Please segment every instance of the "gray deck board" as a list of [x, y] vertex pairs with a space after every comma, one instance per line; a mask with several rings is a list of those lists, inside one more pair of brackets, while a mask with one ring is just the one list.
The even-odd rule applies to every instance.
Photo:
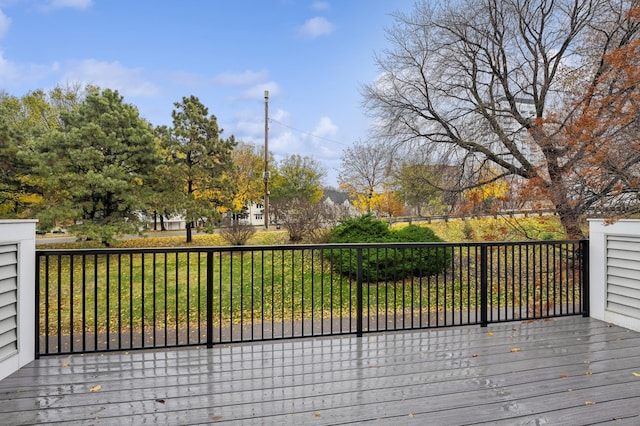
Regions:
[[546, 321], [502, 323], [483, 328], [472, 326], [432, 330], [327, 338], [217, 346], [212, 349], [195, 348], [170, 351], [118, 353], [41, 358], [0, 382], [0, 423], [5, 424], [193, 424], [204, 423], [271, 424], [456, 424], [640, 424], [640, 378], [632, 373], [640, 373], [640, 334], [588, 318], [575, 317]]

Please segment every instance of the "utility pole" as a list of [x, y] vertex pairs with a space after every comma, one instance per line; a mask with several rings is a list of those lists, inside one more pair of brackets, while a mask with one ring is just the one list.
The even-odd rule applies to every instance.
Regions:
[[264, 93], [265, 105], [265, 127], [264, 136], [265, 140], [264, 145], [264, 172], [263, 176], [264, 180], [264, 228], [267, 229], [269, 228], [269, 181], [268, 156], [268, 107], [269, 91], [265, 89]]

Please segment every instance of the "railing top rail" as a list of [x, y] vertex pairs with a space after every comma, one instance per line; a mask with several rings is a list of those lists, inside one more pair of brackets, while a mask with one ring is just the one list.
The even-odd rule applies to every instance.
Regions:
[[101, 248], [79, 249], [37, 249], [36, 253], [41, 256], [52, 255], [63, 255], [70, 254], [79, 255], [83, 254], [94, 255], [104, 254], [181, 253], [232, 252], [303, 250], [355, 249], [390, 248], [451, 247], [485, 247], [508, 246], [546, 246], [583, 243], [589, 241], [584, 239], [573, 239], [567, 240], [523, 241], [459, 242], [396, 242], [374, 243], [349, 243], [317, 244], [295, 244], [248, 246], [215, 246], [181, 247], [133, 248]]

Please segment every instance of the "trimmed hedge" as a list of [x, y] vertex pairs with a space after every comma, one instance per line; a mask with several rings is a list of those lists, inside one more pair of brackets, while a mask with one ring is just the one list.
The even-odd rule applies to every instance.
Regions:
[[[446, 247], [430, 247], [428, 248], [368, 248], [363, 251], [363, 281], [371, 283], [386, 281], [396, 281], [411, 276], [424, 276], [435, 275], [445, 270], [447, 265], [451, 260], [451, 249]], [[384, 243], [407, 242], [444, 242], [430, 228], [411, 225], [398, 230], [390, 230], [386, 222], [376, 219], [370, 214], [356, 218], [350, 218], [342, 220], [339, 225], [333, 229], [329, 239], [329, 243]], [[351, 278], [355, 278], [357, 274], [357, 250], [344, 250], [328, 250], [325, 254], [336, 271]]]

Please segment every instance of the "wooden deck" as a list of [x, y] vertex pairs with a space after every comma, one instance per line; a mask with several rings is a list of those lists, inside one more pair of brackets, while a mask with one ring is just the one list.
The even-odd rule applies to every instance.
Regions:
[[186, 424], [228, 422], [238, 424], [346, 424], [350, 423], [438, 425], [471, 424], [537, 425], [640, 424], [640, 334], [588, 318], [572, 317], [546, 321], [504, 323], [483, 328], [473, 326], [434, 330], [343, 337], [218, 346], [214, 348], [106, 354], [40, 359], [0, 382], [0, 424], [56, 424]]

